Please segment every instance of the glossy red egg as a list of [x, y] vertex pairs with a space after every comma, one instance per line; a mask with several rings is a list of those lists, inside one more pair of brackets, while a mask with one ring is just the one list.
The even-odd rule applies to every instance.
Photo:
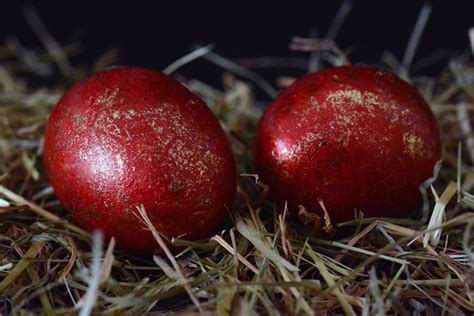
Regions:
[[79, 225], [89, 230], [102, 229], [107, 237], [115, 236], [118, 246], [140, 253], [150, 253], [158, 247], [150, 231], [146, 230], [134, 215], [137, 206], [142, 204], [155, 227], [168, 238], [177, 237], [196, 239], [208, 236], [216, 229], [226, 213], [226, 207], [230, 208], [235, 188], [235, 170], [233, 154], [225, 134], [217, 119], [203, 101], [178, 82], [162, 74], [142, 68], [121, 67], [98, 73], [75, 85], [65, 93], [52, 112], [45, 132], [44, 161], [49, 180], [58, 198]]
[[441, 159], [442, 153], [439, 129], [436, 121], [428, 105], [414, 88], [391, 73], [373, 68], [356, 66], [344, 66], [313, 73], [296, 81], [278, 96], [264, 114], [259, 124], [254, 141], [254, 157], [257, 170], [263, 181], [269, 185], [274, 197], [281, 202], [288, 200], [291, 210], [301, 205], [316, 212], [322, 213], [318, 201], [322, 200], [332, 220], [341, 221], [353, 219], [356, 210], [363, 212], [366, 217], [383, 216], [395, 217], [405, 216], [419, 207], [422, 198], [419, 188], [424, 181], [432, 177], [435, 164]]

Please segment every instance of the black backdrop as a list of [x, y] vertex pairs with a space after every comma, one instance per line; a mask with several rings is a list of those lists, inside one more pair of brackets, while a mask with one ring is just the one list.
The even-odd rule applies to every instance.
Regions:
[[[34, 6], [52, 34], [61, 42], [66, 42], [74, 37], [82, 39], [84, 49], [81, 59], [91, 58], [111, 47], [121, 48], [121, 63], [161, 69], [190, 50], [193, 44], [215, 43], [217, 52], [232, 58], [268, 55], [277, 56], [298, 55], [287, 48], [292, 35], [307, 36], [312, 28], [323, 36], [342, 1], [275, 1], [271, 2], [221, 1], [217, 2], [203, 1], [52, 1], [42, 0], [25, 2]], [[351, 48], [352, 61], [375, 61], [384, 49], [391, 50], [398, 58], [402, 57], [410, 33], [424, 1], [364, 1], [354, 0], [351, 11], [337, 38], [338, 44], [343, 48]], [[431, 15], [416, 57], [420, 58], [440, 49], [459, 52], [468, 48], [469, 43], [467, 33], [468, 27], [474, 26], [474, 1], [432, 1]], [[38, 41], [25, 21], [22, 10], [24, 3], [14, 0], [0, 4], [0, 40], [6, 36], [16, 35], [26, 46], [39, 46]]]

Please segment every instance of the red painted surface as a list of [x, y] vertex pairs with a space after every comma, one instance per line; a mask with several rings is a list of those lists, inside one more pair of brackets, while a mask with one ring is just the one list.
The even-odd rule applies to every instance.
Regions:
[[235, 188], [235, 172], [234, 159], [227, 139], [218, 121], [202, 100], [176, 81], [159, 73], [140, 68], [121, 67], [98, 73], [74, 86], [61, 98], [50, 117], [45, 136], [44, 159], [49, 179], [60, 201], [72, 214], [74, 221], [89, 230], [101, 228], [108, 237], [115, 236], [118, 246], [140, 253], [151, 253], [157, 246], [150, 232], [144, 229], [135, 216], [136, 206], [143, 204], [148, 215], [158, 230], [169, 238], [181, 236], [188, 239], [202, 238], [212, 233], [226, 214], [225, 206], [230, 208]]
[[394, 75], [384, 71], [366, 67], [348, 66], [330, 69], [311, 74], [298, 80], [282, 93], [267, 110], [260, 122], [254, 142], [254, 152], [256, 167], [264, 182], [268, 183], [275, 198], [281, 202], [287, 200], [294, 211], [298, 205], [305, 205], [308, 209], [322, 213], [317, 200], [323, 201], [333, 221], [353, 220], [355, 209], [363, 211], [366, 216], [403, 216], [416, 209], [421, 201], [420, 184], [432, 176], [435, 163], [441, 159], [442, 151], [438, 125], [428, 105], [415, 89]]

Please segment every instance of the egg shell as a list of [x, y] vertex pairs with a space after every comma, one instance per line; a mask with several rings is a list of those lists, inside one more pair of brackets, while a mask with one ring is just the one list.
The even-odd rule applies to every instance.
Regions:
[[368, 217], [397, 217], [406, 216], [419, 207], [422, 199], [419, 187], [426, 180], [432, 177], [435, 164], [441, 159], [442, 151], [438, 124], [428, 105], [415, 89], [392, 73], [374, 68], [359, 66], [342, 66], [310, 74], [296, 81], [279, 95], [265, 112], [258, 126], [254, 142], [254, 159], [257, 170], [263, 181], [268, 184], [273, 195], [280, 203], [288, 201], [291, 210], [296, 211], [299, 204], [323, 216], [319, 201], [323, 201], [333, 221], [342, 221], [354, 219], [355, 210], [362, 211]]
[[70, 88], [59, 101], [52, 112], [45, 132], [44, 161], [49, 180], [59, 200], [71, 213], [74, 221], [88, 230], [101, 229], [109, 238], [114, 236], [118, 246], [139, 253], [151, 253], [158, 247], [149, 230], [136, 218], [137, 206], [143, 205], [154, 226], [167, 238], [180, 237], [187, 239], [197, 239], [205, 237], [214, 232], [225, 216], [227, 208], [231, 207], [236, 181], [234, 158], [226, 136], [219, 122], [202, 100], [177, 81], [157, 72], [141, 68], [119, 67], [95, 74]]

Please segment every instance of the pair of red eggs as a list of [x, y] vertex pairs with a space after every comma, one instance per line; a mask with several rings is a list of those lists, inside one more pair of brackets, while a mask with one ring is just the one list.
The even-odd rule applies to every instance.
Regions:
[[[168, 238], [182, 236], [187, 239], [203, 238], [215, 231], [231, 206], [236, 184], [236, 174], [233, 155], [226, 136], [217, 119], [202, 100], [176, 81], [159, 73], [141, 68], [120, 67], [101, 72], [73, 86], [60, 100], [50, 116], [45, 135], [44, 160], [47, 174], [57, 196], [76, 222], [88, 230], [101, 229], [109, 237], [114, 236], [120, 247], [140, 253], [150, 253], [157, 247], [152, 235], [135, 216], [137, 206], [143, 205], [153, 225]], [[351, 220], [356, 209], [364, 212], [366, 216], [401, 216], [416, 208], [421, 198], [418, 186], [432, 176], [434, 164], [441, 158], [441, 144], [437, 123], [429, 107], [415, 89], [388, 72], [366, 67], [347, 66], [320, 71], [301, 78], [278, 96], [260, 121], [254, 141], [255, 167], [265, 183], [269, 184], [274, 197], [281, 202], [288, 201], [291, 210], [302, 204], [311, 211], [320, 212], [319, 200], [323, 201], [333, 221]]]

